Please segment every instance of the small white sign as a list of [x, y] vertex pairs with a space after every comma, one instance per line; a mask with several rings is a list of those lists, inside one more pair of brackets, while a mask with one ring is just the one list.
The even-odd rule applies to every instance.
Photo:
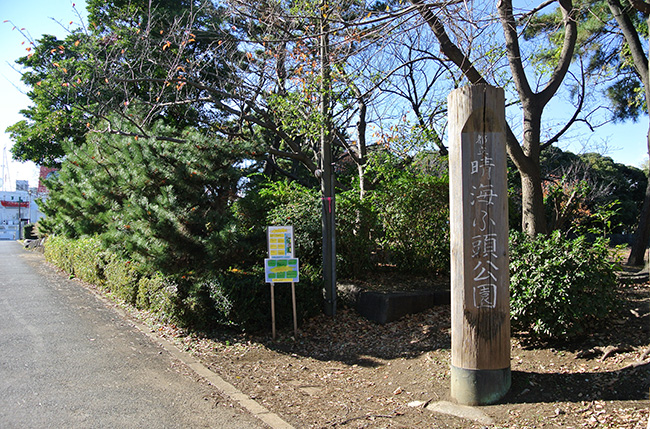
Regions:
[[294, 252], [293, 226], [269, 226], [267, 229], [268, 249], [269, 259], [277, 259], [294, 258]]

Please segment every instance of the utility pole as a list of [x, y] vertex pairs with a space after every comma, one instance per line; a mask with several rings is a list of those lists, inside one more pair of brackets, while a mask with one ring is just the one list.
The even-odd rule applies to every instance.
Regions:
[[329, 316], [336, 316], [336, 258], [335, 235], [335, 196], [331, 146], [331, 108], [330, 104], [331, 80], [329, 56], [329, 25], [327, 21], [329, 8], [327, 1], [323, 0], [320, 10], [320, 33], [321, 85], [320, 83], [321, 101], [320, 112], [322, 117], [320, 141], [321, 151], [320, 179], [322, 195], [323, 260], [323, 273], [325, 293], [325, 314]]
[[19, 224], [18, 222], [19, 236], [19, 240], [22, 240], [23, 237], [21, 236], [23, 235], [22, 228], [22, 215], [21, 211], [22, 201], [22, 197], [19, 196], [18, 201], [18, 216]]

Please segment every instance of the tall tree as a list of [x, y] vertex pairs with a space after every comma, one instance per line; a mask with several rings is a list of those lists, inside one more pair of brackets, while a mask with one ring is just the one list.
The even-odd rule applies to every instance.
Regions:
[[[14, 143], [12, 150], [13, 158], [24, 161], [29, 160], [41, 165], [58, 165], [64, 156], [63, 144], [82, 145], [87, 128], [88, 117], [82, 109], [74, 108], [75, 104], [82, 105], [91, 103], [87, 97], [78, 95], [75, 88], [68, 81], [61, 78], [62, 74], [67, 73], [69, 65], [78, 61], [83, 55], [73, 42], [61, 41], [50, 35], [44, 35], [38, 42], [28, 48], [30, 51], [29, 55], [19, 59], [17, 63], [29, 69], [22, 76], [23, 82], [32, 89], [27, 93], [33, 104], [20, 112], [26, 118], [7, 128]], [[85, 77], [80, 72], [79, 79]], [[77, 32], [74, 37], [81, 37]]]
[[[587, 73], [597, 75], [604, 90], [604, 95], [610, 100], [613, 121], [636, 120], [643, 114], [647, 114], [650, 91], [649, 84], [648, 58], [646, 54], [643, 39], [647, 34], [648, 23], [646, 18], [650, 12], [650, 4], [640, 0], [625, 2], [618, 0], [586, 0], [578, 3], [579, 11], [577, 18], [580, 23], [579, 45], [580, 55], [588, 58]], [[643, 205], [636, 230], [636, 238], [627, 263], [634, 265], [642, 264], [650, 236], [650, 184], [646, 190]], [[547, 15], [531, 22], [527, 32], [533, 34], [540, 29], [552, 32], [558, 22], [557, 16]], [[646, 144], [650, 154], [650, 143]]]
[[[182, 128], [190, 124], [209, 128], [223, 119], [223, 115], [202, 105], [199, 100], [195, 104], [179, 101], [178, 93], [182, 91], [184, 85], [174, 84], [176, 91], [164, 91], [165, 86], [171, 86], [171, 78], [184, 73], [183, 65], [189, 58], [206, 49], [212, 38], [221, 38], [223, 46], [219, 55], [214, 55], [208, 60], [210, 71], [198, 70], [205, 75], [204, 80], [224, 80], [230, 83], [233, 79], [224, 79], [225, 75], [231, 72], [224, 58], [231, 61], [236, 54], [237, 43], [226, 31], [222, 30], [218, 11], [199, 2], [140, 1], [132, 2], [100, 2], [91, 0], [88, 4], [90, 22], [86, 28], [77, 29], [62, 40], [46, 35], [36, 41], [30, 40], [30, 53], [16, 62], [27, 68], [21, 79], [32, 88], [28, 95], [34, 104], [22, 112], [26, 119], [9, 128], [15, 143], [13, 150], [15, 158], [54, 165], [65, 155], [61, 145], [72, 143], [81, 144], [87, 131], [119, 133], [110, 119], [115, 112], [142, 131], [139, 133], [146, 137], [145, 126], [164, 117], [167, 122]], [[199, 39], [184, 33], [180, 49], [171, 45], [164, 31], [173, 31], [197, 20], [203, 20], [212, 23], [204, 30], [212, 35]], [[132, 115], [131, 110], [136, 105], [142, 115]], [[149, 76], [151, 81], [137, 80], [143, 75]], [[126, 81], [135, 81], [127, 90]], [[102, 128], [95, 127], [101, 122]]]
[[[523, 126], [521, 142], [508, 126], [506, 143], [508, 154], [520, 173], [522, 186], [522, 229], [529, 235], [547, 232], [543, 199], [540, 163], [540, 152], [558, 139], [561, 134], [565, 132], [569, 124], [577, 119], [575, 115], [557, 135], [545, 142], [541, 138], [543, 110], [558, 91], [569, 69], [573, 57], [577, 35], [577, 23], [575, 19], [575, 11], [571, 0], [559, 0], [557, 3], [562, 16], [562, 26], [563, 30], [562, 47], [552, 70], [540, 87], [536, 89], [529, 76], [535, 70], [527, 70], [524, 61], [526, 57], [520, 45], [520, 31], [523, 21], [514, 15], [512, 0], [500, 0], [497, 5], [498, 18], [502, 28], [506, 47], [505, 51], [521, 106], [523, 118]], [[422, 0], [410, 0], [438, 39], [442, 53], [459, 68], [471, 84], [488, 83], [486, 75], [477, 68], [471, 55], [471, 50], [463, 51], [457, 41], [452, 40], [447, 27], [455, 20], [445, 18], [450, 14], [462, 15], [464, 5], [455, 6], [447, 4], [427, 3]], [[544, 6], [556, 3], [547, 1]], [[539, 8], [530, 12], [539, 12]]]
[[[138, 261], [148, 268], [176, 276], [202, 272], [206, 270], [228, 268], [235, 238], [232, 204], [242, 184], [241, 179], [249, 169], [244, 162], [253, 147], [233, 146], [226, 140], [208, 136], [192, 128], [180, 130], [157, 121], [150, 132], [158, 138], [139, 138], [135, 136], [107, 134], [91, 134], [86, 143], [76, 147], [70, 147], [60, 173], [50, 184], [50, 196], [43, 203], [43, 210], [47, 215], [41, 227], [52, 232], [68, 236], [99, 235], [107, 246], [117, 253]], [[120, 124], [122, 118], [110, 118], [124, 130], [134, 127], [129, 124]]]
[[[650, 75], [647, 55], [644, 50], [639, 27], [633, 24], [639, 21], [639, 14], [645, 15], [647, 19], [645, 30], [650, 22], [650, 4], [640, 0], [630, 0], [632, 7], [623, 7], [619, 0], [607, 0], [610, 9], [626, 41], [635, 71], [643, 86], [644, 102], [646, 109], [646, 113], [650, 111]], [[629, 265], [643, 265], [646, 250], [650, 237], [650, 181], [648, 181], [638, 227], [636, 231], [636, 238], [631, 250], [628, 260]], [[648, 152], [650, 156], [650, 126], [647, 137]]]

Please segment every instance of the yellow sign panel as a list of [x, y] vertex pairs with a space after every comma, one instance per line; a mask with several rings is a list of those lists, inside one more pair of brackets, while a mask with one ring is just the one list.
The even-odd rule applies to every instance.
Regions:
[[293, 227], [294, 226], [269, 226], [267, 230], [269, 256], [271, 259], [286, 258], [294, 258]]

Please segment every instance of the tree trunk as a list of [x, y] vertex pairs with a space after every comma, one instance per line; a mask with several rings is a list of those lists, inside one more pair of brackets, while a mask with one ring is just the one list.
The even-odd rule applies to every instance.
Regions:
[[[643, 205], [641, 210], [639, 223], [635, 235], [635, 240], [632, 246], [630, 254], [627, 263], [633, 266], [643, 265], [647, 245], [650, 238], [650, 180], [648, 180]], [[650, 155], [650, 129], [647, 138], [648, 152]]]
[[541, 120], [543, 109], [536, 101], [536, 96], [531, 99], [527, 99], [523, 104], [524, 127], [522, 137], [522, 147], [525, 160], [513, 160], [520, 174], [522, 194], [522, 231], [532, 237], [538, 234], [547, 234], [547, 225], [543, 194], [540, 161], [541, 144], [540, 140], [541, 130]]
[[[632, 246], [628, 261], [628, 265], [638, 266], [644, 264], [645, 251], [650, 237], [650, 176], [648, 182], [646, 189], [638, 227], [635, 234], [635, 240]], [[635, 68], [638, 70], [644, 85], [645, 93], [645, 99], [648, 110], [650, 113], [650, 80], [648, 63], [648, 59], [644, 54], [642, 48], [638, 48], [641, 50], [635, 58], [635, 64], [640, 64]], [[617, 10], [610, 1], [610, 8], [615, 15], [620, 26], [624, 29], [624, 33], [629, 45], [635, 47], [636, 43], [629, 43], [634, 41], [633, 36], [637, 33], [625, 32], [627, 28], [624, 20], [625, 16], [622, 13], [616, 14]], [[646, 139], [647, 143], [648, 153], [650, 156], [650, 127]], [[634, 2], [634, 7], [638, 9], [642, 6], [648, 7], [647, 3], [641, 2], [642, 3]], [[647, 20], [647, 24], [650, 25], [650, 16]]]
[[539, 234], [546, 233], [545, 210], [543, 199], [543, 193], [541, 183], [541, 173], [539, 167], [535, 166], [531, 166], [526, 169], [520, 169], [522, 196], [522, 231], [531, 237]]
[[367, 127], [366, 115], [367, 113], [367, 106], [364, 97], [359, 93], [358, 105], [359, 107], [359, 121], [357, 125], [358, 139], [358, 160], [357, 164], [359, 180], [359, 187], [360, 199], [365, 198], [365, 166], [367, 159], [366, 133]]
[[[635, 68], [644, 86], [645, 92], [645, 100], [650, 112], [650, 69], [645, 51], [633, 22], [624, 10], [621, 4], [618, 0], [608, 0], [609, 7], [621, 30], [629, 48]], [[636, 232], [636, 237], [632, 247], [630, 255], [628, 259], [628, 265], [643, 265], [646, 247], [650, 238], [650, 180], [647, 185], [639, 222]], [[650, 13], [650, 4], [643, 1], [635, 0], [629, 1], [635, 9], [647, 15]], [[650, 129], [647, 138], [648, 153], [650, 154]], [[647, 20], [647, 24], [650, 25], [650, 16]]]

